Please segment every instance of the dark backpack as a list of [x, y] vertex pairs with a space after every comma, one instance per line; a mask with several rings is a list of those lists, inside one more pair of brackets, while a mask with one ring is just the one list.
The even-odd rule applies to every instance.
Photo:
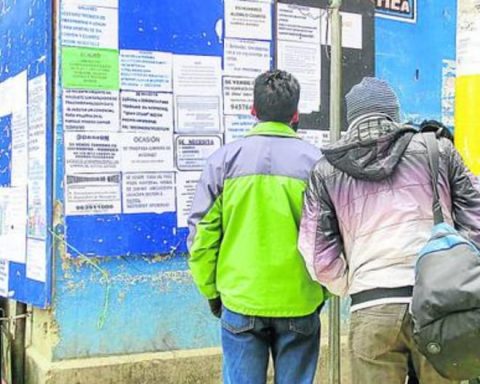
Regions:
[[463, 237], [453, 228], [445, 222], [441, 208], [437, 183], [439, 175], [439, 153], [438, 144], [434, 133], [423, 134], [427, 145], [434, 195], [433, 211], [434, 215], [434, 225], [432, 236], [418, 257], [411, 309], [414, 322], [414, 339], [420, 351], [441, 375], [450, 380], [467, 380], [480, 376], [480, 252], [473, 243]]

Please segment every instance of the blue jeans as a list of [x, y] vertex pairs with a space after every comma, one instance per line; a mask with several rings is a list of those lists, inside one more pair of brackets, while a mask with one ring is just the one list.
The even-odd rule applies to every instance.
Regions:
[[223, 374], [225, 384], [266, 384], [269, 356], [271, 351], [274, 367], [276, 384], [309, 384], [313, 383], [319, 355], [320, 333], [320, 323], [318, 310], [311, 315], [295, 318], [271, 318], [247, 316], [236, 313], [224, 308], [222, 314], [222, 322]]

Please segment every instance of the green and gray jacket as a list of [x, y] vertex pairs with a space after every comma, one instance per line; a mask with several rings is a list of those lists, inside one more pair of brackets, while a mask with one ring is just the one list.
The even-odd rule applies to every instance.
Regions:
[[246, 137], [223, 147], [210, 157], [198, 185], [189, 220], [190, 233], [188, 243], [190, 254], [189, 263], [195, 283], [203, 295], [210, 299], [221, 297], [223, 303], [228, 309], [245, 315], [269, 317], [297, 317], [312, 314], [324, 300], [323, 288], [312, 280], [297, 247], [299, 224], [301, 217], [304, 191], [312, 168], [321, 155], [317, 148], [299, 139], [294, 131], [287, 125], [275, 122], [263, 122], [256, 125]]

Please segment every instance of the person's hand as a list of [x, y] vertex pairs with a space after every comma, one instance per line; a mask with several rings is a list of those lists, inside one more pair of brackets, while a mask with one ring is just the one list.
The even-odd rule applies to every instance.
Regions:
[[217, 298], [208, 300], [210, 308], [211, 313], [216, 317], [219, 318], [221, 317], [222, 308], [222, 304], [221, 299], [220, 297]]

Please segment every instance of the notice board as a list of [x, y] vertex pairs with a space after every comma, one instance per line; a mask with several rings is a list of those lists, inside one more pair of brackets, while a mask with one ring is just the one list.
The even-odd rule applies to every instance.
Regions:
[[44, 0], [4, 0], [0, 6], [0, 296], [43, 307], [49, 305], [51, 289], [51, 200], [52, 136], [52, 86], [52, 13], [51, 2]]
[[[56, 133], [58, 137], [57, 144], [56, 192], [62, 204], [65, 221], [65, 235], [69, 255], [92, 257], [178, 255], [186, 252], [187, 217], [200, 172], [208, 156], [222, 146], [242, 137], [255, 122], [249, 113], [252, 102], [253, 82], [256, 76], [266, 70], [276, 67], [290, 71], [299, 78], [302, 88], [300, 129], [304, 138], [319, 146], [328, 141], [329, 79], [329, 36], [327, 2], [310, 1], [176, 0], [62, 0], [60, 4], [59, 55], [60, 59]], [[344, 91], [374, 71], [373, 4], [358, 0], [344, 5]]]

